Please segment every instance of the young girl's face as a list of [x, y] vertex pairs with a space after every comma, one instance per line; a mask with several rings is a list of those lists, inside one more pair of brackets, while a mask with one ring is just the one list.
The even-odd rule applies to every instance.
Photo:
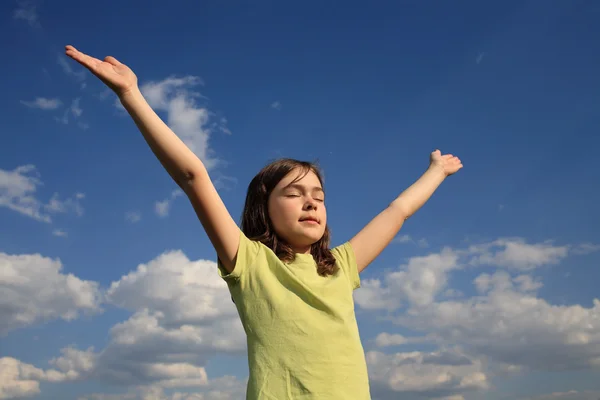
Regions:
[[324, 233], [326, 225], [326, 213], [323, 188], [316, 174], [311, 171], [300, 179], [292, 182], [304, 173], [296, 170], [291, 172], [278, 183], [270, 195], [268, 205], [269, 216], [276, 233], [292, 247], [296, 253], [309, 253], [311, 245], [321, 239]]

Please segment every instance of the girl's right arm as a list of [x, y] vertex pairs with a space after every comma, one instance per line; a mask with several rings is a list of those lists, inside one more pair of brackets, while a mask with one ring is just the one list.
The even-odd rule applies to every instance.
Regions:
[[108, 57], [101, 61], [78, 51], [73, 46], [67, 46], [66, 54], [87, 68], [116, 93], [125, 108], [132, 118], [151, 149], [168, 173], [187, 195], [215, 250], [224, 268], [229, 272], [233, 271], [240, 238], [239, 228], [229, 213], [215, 188], [203, 163], [160, 118], [152, 109], [142, 95], [137, 85], [137, 77], [129, 68], [112, 57]]

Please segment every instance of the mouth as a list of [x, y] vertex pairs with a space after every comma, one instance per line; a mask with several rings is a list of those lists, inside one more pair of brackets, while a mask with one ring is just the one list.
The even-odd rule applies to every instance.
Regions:
[[320, 223], [319, 220], [313, 217], [305, 217], [307, 218], [302, 218], [298, 221], [301, 222], [313, 224], [318, 224]]

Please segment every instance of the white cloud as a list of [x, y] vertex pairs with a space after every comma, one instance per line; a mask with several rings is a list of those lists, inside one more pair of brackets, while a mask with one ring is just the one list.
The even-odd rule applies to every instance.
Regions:
[[28, 1], [22, 0], [18, 1], [19, 7], [13, 12], [13, 18], [17, 20], [23, 20], [30, 24], [28, 25], [34, 26], [38, 24], [39, 17], [36, 6], [33, 1]]
[[569, 250], [569, 246], [555, 246], [550, 243], [527, 244], [523, 239], [499, 239], [491, 243], [473, 246], [468, 250], [472, 257], [470, 261], [470, 265], [488, 265], [500, 267], [504, 267], [526, 271], [531, 270], [546, 265], [556, 264], [566, 257]]
[[[56, 121], [63, 124], [68, 125], [70, 120], [69, 117], [71, 115], [76, 119], [82, 115], [83, 111], [80, 105], [80, 97], [74, 99], [69, 107], [64, 110], [62, 117], [55, 117]], [[79, 121], [77, 125], [81, 128], [85, 130], [89, 128], [89, 124]]]
[[167, 394], [162, 387], [150, 385], [137, 387], [123, 394], [110, 394], [96, 393], [83, 396], [78, 398], [78, 400], [238, 400], [245, 397], [246, 383], [232, 376], [223, 376], [223, 377], [212, 379], [202, 388], [195, 388], [193, 392], [187, 392], [175, 391]]
[[84, 80], [86, 76], [86, 72], [83, 70], [77, 70], [73, 69], [71, 62], [67, 61], [64, 55], [60, 54], [57, 57], [57, 63], [61, 66], [63, 70], [66, 75], [73, 76], [76, 80], [80, 81]]
[[237, 179], [233, 177], [222, 175], [220, 175], [215, 178], [213, 182], [216, 189], [219, 190], [223, 189], [225, 190], [229, 190], [233, 187], [238, 183]]
[[[472, 246], [467, 249], [448, 249], [422, 257], [413, 257], [396, 271], [386, 274], [383, 279], [364, 280], [362, 289], [355, 293], [356, 304], [361, 308], [369, 310], [379, 309], [388, 311], [387, 318], [407, 328], [425, 333], [441, 345], [459, 344], [474, 357], [486, 357], [493, 363], [510, 366], [513, 371], [522, 367], [534, 370], [592, 368], [600, 368], [600, 323], [600, 300], [595, 300], [592, 306], [570, 305], [558, 306], [538, 297], [536, 292], [543, 287], [542, 279], [530, 273], [536, 268], [559, 263], [569, 254], [578, 255], [582, 246], [557, 246], [546, 243], [528, 244], [520, 239], [501, 239], [487, 244]], [[474, 269], [480, 266], [497, 266], [496, 273], [481, 273], [472, 283], [479, 294], [470, 298], [448, 299], [449, 275], [458, 270]], [[379, 338], [379, 345], [402, 344], [402, 337], [384, 336]], [[397, 314], [389, 314], [397, 310]]]
[[174, 199], [183, 195], [183, 191], [176, 189], [171, 193], [170, 197], [167, 198], [161, 201], [157, 201], [155, 204], [155, 211], [158, 216], [163, 218], [169, 215], [171, 205]]
[[32, 365], [20, 361], [11, 357], [2, 357], [0, 360], [0, 399], [13, 399], [33, 396], [40, 393], [39, 385], [40, 381], [55, 382], [62, 382], [74, 378], [67, 373], [55, 370], [56, 369], [43, 370]]
[[30, 108], [35, 108], [45, 110], [54, 110], [62, 106], [62, 102], [56, 98], [50, 98], [38, 97], [33, 101], [20, 101], [21, 103]]
[[[197, 104], [196, 99], [202, 96], [192, 88], [202, 83], [198, 77], [187, 76], [181, 78], [169, 77], [161, 81], [152, 81], [141, 85], [140, 89], [150, 105], [154, 110], [167, 112], [167, 123], [170, 127], [195, 154], [201, 159], [208, 169], [214, 168], [220, 161], [213, 157], [213, 153], [208, 144], [210, 136], [214, 129], [209, 122], [212, 113], [208, 109]], [[230, 133], [226, 126], [226, 120], [221, 118], [216, 127], [226, 133]]]
[[392, 272], [386, 275], [385, 284], [379, 280], [364, 280], [361, 290], [355, 293], [355, 301], [361, 308], [368, 309], [381, 308], [391, 310], [399, 308], [405, 300], [416, 305], [424, 306], [433, 302], [436, 296], [447, 286], [447, 272], [460, 267], [459, 260], [459, 255], [455, 250], [445, 249], [440, 253], [411, 258], [407, 264], [401, 266], [400, 270]]
[[[225, 283], [216, 273], [216, 263], [204, 260], [190, 261], [180, 250], [162, 254], [148, 263], [139, 265], [135, 270], [112, 283], [104, 296], [105, 300], [117, 306], [134, 312], [130, 318], [110, 328], [110, 340], [105, 348], [97, 352], [92, 348], [83, 351], [71, 346], [62, 350], [62, 355], [49, 361], [55, 370], [43, 371], [32, 366], [36, 372], [33, 381], [25, 384], [19, 382], [32, 375], [16, 375], [12, 371], [6, 387], [21, 386], [33, 393], [39, 392], [39, 382], [45, 380], [57, 381], [91, 379], [104, 384], [122, 386], [132, 390], [116, 396], [96, 394], [83, 397], [87, 399], [204, 399], [236, 399], [246, 391], [244, 385], [235, 378], [227, 377], [209, 380], [205, 368], [209, 358], [218, 353], [242, 355], [246, 348], [244, 331]], [[12, 310], [8, 315], [0, 315], [0, 321], [19, 321], [8, 325], [12, 329], [45, 318], [55, 317], [74, 318], [81, 309], [97, 310], [99, 297], [95, 283], [83, 282], [72, 276], [59, 275], [60, 263], [36, 256], [8, 257], [8, 262], [0, 261], [0, 269], [8, 271], [0, 288], [1, 310]], [[182, 392], [180, 388], [195, 388]], [[171, 393], [176, 388], [179, 392]]]
[[413, 352], [386, 354], [376, 351], [371, 351], [366, 354], [373, 397], [384, 400], [397, 398], [412, 395], [419, 395], [425, 398], [439, 398], [459, 395], [468, 391], [487, 389], [489, 384], [483, 365], [480, 361], [473, 359], [457, 350], [442, 350], [434, 352]]
[[86, 351], [81, 351], [70, 348], [61, 349], [62, 356], [49, 362], [59, 369], [43, 370], [32, 365], [11, 357], [6, 357], [0, 358], [0, 399], [12, 399], [30, 397], [40, 393], [39, 382], [62, 382], [80, 379], [82, 375], [89, 371], [93, 368], [93, 352], [91, 348]]
[[216, 353], [225, 353], [242, 355], [246, 347], [244, 331], [225, 283], [217, 274], [215, 262], [203, 260], [191, 261], [180, 250], [162, 254], [148, 263], [139, 265], [135, 270], [112, 283], [106, 293], [106, 300], [117, 306], [135, 312], [130, 318], [110, 328], [110, 343], [94, 356], [94, 366], [88, 374], [101, 382], [129, 387], [150, 385], [162, 388], [195, 387], [206, 387], [210, 384], [205, 369], [206, 362]]
[[374, 341], [375, 345], [379, 348], [404, 345], [409, 344], [414, 344], [432, 342], [436, 339], [432, 337], [422, 336], [417, 336], [407, 337], [399, 334], [395, 334], [383, 332], [378, 334]]
[[395, 346], [400, 345], [407, 344], [408, 342], [407, 338], [402, 335], [398, 334], [391, 334], [384, 332], [378, 335], [375, 340], [376, 345], [379, 347]]
[[485, 53], [484, 52], [480, 52], [480, 54], [479, 52], [476, 58], [476, 64], [480, 64], [482, 61], [485, 55]]
[[446, 343], [459, 343], [475, 354], [483, 355], [498, 362], [540, 370], [591, 368], [600, 368], [600, 325], [595, 322], [600, 320], [600, 300], [595, 300], [592, 307], [586, 308], [580, 305], [557, 306], [535, 296], [535, 291], [541, 284], [532, 277], [522, 275], [514, 278], [504, 271], [499, 271], [493, 274], [481, 274], [474, 283], [481, 295], [462, 301], [445, 301], [431, 304], [417, 310], [408, 310], [406, 314], [397, 318], [397, 323], [434, 334]]
[[[415, 307], [423, 307], [433, 303], [442, 293], [449, 297], [456, 297], [457, 292], [447, 287], [448, 281], [448, 275], [451, 271], [482, 266], [492, 266], [524, 271], [529, 271], [548, 264], [557, 264], [566, 257], [573, 246], [555, 246], [548, 243], [528, 244], [522, 238], [513, 239], [499, 239], [492, 242], [471, 246], [466, 249], [456, 249], [444, 248], [441, 252], [409, 258], [408, 263], [401, 265], [397, 270], [386, 275], [383, 280], [378, 279], [364, 280], [360, 291], [355, 292], [355, 300], [360, 307], [366, 309], [382, 309], [393, 310], [401, 307], [405, 301]], [[523, 282], [524, 285], [530, 284], [534, 282]], [[405, 241], [410, 240], [399, 237]]]
[[527, 400], [596, 400], [600, 398], [600, 391], [586, 391], [570, 390], [563, 392], [555, 392], [532, 397], [527, 398]]
[[600, 251], [600, 244], [587, 243], [583, 243], [579, 245], [572, 248], [572, 252], [575, 254], [582, 255], [590, 254], [595, 252]]
[[52, 213], [65, 213], [72, 212], [78, 216], [82, 216], [84, 212], [83, 206], [81, 204], [81, 200], [86, 196], [82, 193], [76, 193], [74, 197], [63, 200], [60, 199], [58, 194], [56, 192], [45, 206], [44, 204], [44, 209]]
[[216, 273], [216, 264], [212, 261], [203, 260], [191, 261], [180, 251], [173, 251], [162, 254], [147, 264], [140, 264], [136, 270], [122, 277], [119, 281], [113, 282], [107, 292], [107, 300], [118, 306], [129, 310], [142, 312], [147, 309], [163, 315], [147, 313], [147, 320], [161, 319], [169, 326], [203, 324], [207, 321], [226, 318], [237, 319], [237, 312], [231, 299], [225, 283]]
[[130, 222], [133, 223], [139, 222], [141, 219], [141, 213], [138, 211], [130, 211], [125, 213], [125, 219]]
[[58, 194], [54, 194], [47, 204], [45, 204], [35, 197], [35, 193], [39, 186], [42, 186], [40, 175], [34, 165], [22, 165], [10, 171], [0, 169], [0, 205], [42, 222], [50, 223], [52, 221], [51, 214], [72, 212], [80, 216], [83, 214], [83, 208], [80, 201], [85, 196], [79, 192], [72, 198], [61, 200]]
[[426, 239], [423, 238], [418, 240], [413, 239], [410, 235], [404, 234], [405, 235], [400, 235], [394, 238], [391, 243], [403, 244], [407, 243], [411, 243], [416, 244], [421, 247], [428, 247], [428, 243]]
[[282, 108], [282, 104], [278, 101], [276, 101], [271, 104], [271, 108], [275, 109], [276, 110], [281, 110]]
[[80, 106], [80, 102], [81, 98], [78, 97], [73, 100], [70, 108], [72, 113], [75, 117], [80, 117], [83, 112], [83, 111]]
[[46, 372], [29, 364], [23, 363], [16, 359], [9, 357], [0, 358], [0, 399], [12, 399], [32, 396], [40, 393], [39, 384], [39, 380], [45, 380], [46, 376]]
[[56, 229], [51, 233], [55, 236], [60, 237], [66, 237], [68, 236], [67, 232], [61, 229]]
[[88, 313], [100, 312], [100, 293], [96, 282], [82, 280], [71, 274], [62, 274], [62, 262], [35, 254], [10, 255], [5, 253], [0, 253], [0, 269], [2, 273], [0, 277], [0, 335], [19, 328], [52, 319], [60, 318], [67, 321], [77, 318], [81, 312]]

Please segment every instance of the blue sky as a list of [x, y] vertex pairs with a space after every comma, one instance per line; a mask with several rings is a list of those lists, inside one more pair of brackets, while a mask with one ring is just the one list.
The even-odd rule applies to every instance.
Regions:
[[243, 333], [223, 282], [216, 276], [215, 255], [192, 209], [149, 150], [132, 122], [99, 81], [63, 55], [64, 44], [72, 44], [95, 57], [114, 56], [135, 70], [148, 101], [206, 163], [230, 212], [238, 221], [248, 182], [269, 160], [283, 156], [319, 161], [325, 172], [329, 219], [335, 245], [346, 241], [423, 172], [433, 149], [458, 155], [466, 167], [444, 183], [427, 205], [407, 223], [397, 238], [362, 275], [362, 286], [355, 294], [357, 315], [368, 361], [373, 399], [544, 399], [579, 400], [599, 397], [600, 339], [599, 265], [600, 173], [597, 163], [600, 76], [599, 5], [593, 1], [413, 2], [302, 2], [123, 2], [41, 2], [2, 2], [0, 6], [3, 62], [0, 66], [1, 145], [0, 155], [0, 398], [99, 400], [242, 399], [247, 372]]

